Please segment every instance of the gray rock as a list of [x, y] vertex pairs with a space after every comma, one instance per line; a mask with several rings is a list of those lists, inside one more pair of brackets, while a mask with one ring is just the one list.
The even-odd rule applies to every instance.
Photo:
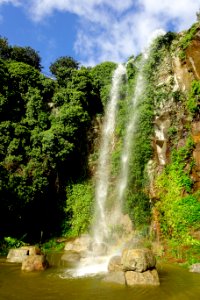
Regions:
[[114, 272], [123, 271], [123, 268], [121, 262], [121, 256], [115, 256], [111, 257], [111, 258], [108, 265], [108, 271], [110, 272]]
[[32, 256], [28, 256], [23, 260], [21, 269], [24, 271], [43, 271], [48, 267], [48, 263], [45, 256], [43, 255], [30, 255]]
[[125, 285], [125, 279], [124, 272], [120, 271], [116, 271], [118, 272], [114, 272], [106, 274], [105, 278], [102, 280], [105, 282], [111, 282], [119, 284]]
[[38, 247], [34, 246], [25, 246], [15, 249], [10, 249], [7, 256], [7, 261], [9, 262], [18, 263], [22, 263], [25, 258], [30, 255], [36, 255], [41, 253], [40, 249]]
[[62, 255], [61, 260], [62, 260], [70, 262], [75, 262], [79, 261], [81, 257], [80, 253], [72, 251], [67, 251]]
[[125, 249], [122, 254], [122, 257], [121, 262], [123, 266], [123, 270], [126, 271], [131, 271], [142, 272], [155, 268], [156, 264], [156, 260], [151, 250], [143, 248], [139, 249]]
[[200, 263], [196, 263], [196, 264], [191, 265], [189, 269], [190, 272], [193, 272], [200, 273]]
[[125, 272], [125, 277], [126, 283], [128, 286], [143, 285], [152, 285], [156, 286], [160, 285], [160, 283], [157, 271], [156, 269], [152, 269], [154, 270], [149, 270], [141, 273], [132, 271], [129, 271]]
[[73, 240], [68, 241], [65, 245], [65, 249], [63, 250], [70, 251], [81, 252], [85, 252], [89, 250], [91, 242], [91, 239], [89, 235], [83, 235]]

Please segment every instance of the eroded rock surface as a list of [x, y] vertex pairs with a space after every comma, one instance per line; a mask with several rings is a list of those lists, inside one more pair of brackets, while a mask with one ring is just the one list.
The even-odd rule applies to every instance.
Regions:
[[25, 258], [22, 263], [22, 268], [20, 268], [24, 271], [41, 271], [45, 270], [48, 266], [48, 263], [45, 256], [43, 255], [30, 255]]
[[126, 271], [130, 271], [143, 272], [147, 270], [155, 268], [156, 264], [156, 260], [151, 250], [147, 249], [125, 249], [122, 254], [121, 262], [123, 266], [123, 270]]
[[125, 275], [126, 283], [128, 286], [141, 285], [160, 285], [160, 283], [157, 271], [158, 270], [154, 269], [152, 270], [148, 270], [144, 272], [140, 273], [140, 272], [129, 271], [125, 272]]

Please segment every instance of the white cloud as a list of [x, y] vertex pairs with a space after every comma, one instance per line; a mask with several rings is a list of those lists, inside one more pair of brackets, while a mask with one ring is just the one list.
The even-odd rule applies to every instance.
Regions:
[[200, 0], [107, 0], [29, 0], [28, 5], [26, 0], [0, 0], [0, 4], [7, 3], [19, 4], [23, 3], [24, 7], [29, 11], [31, 17], [35, 22], [39, 22], [51, 15], [56, 11], [69, 12], [78, 16], [80, 21], [77, 30], [77, 36], [74, 48], [77, 53], [84, 63], [96, 63], [107, 60], [120, 61], [126, 60], [129, 56], [142, 50], [146, 44], [149, 37], [154, 30], [159, 28], [168, 29], [168, 24], [173, 24], [173, 29], [179, 31], [188, 28], [194, 22], [196, 17], [195, 13], [200, 8]]
[[12, 4], [16, 6], [20, 5], [21, 3], [21, 1], [19, 0], [0, 0], [0, 5], [7, 4]]

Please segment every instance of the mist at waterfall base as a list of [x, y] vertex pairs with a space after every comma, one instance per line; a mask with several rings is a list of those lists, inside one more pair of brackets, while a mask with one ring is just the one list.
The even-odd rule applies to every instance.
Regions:
[[[107, 203], [109, 196], [109, 189], [111, 178], [111, 160], [112, 152], [115, 147], [115, 131], [117, 119], [117, 109], [120, 96], [120, 87], [126, 77], [126, 67], [120, 63], [114, 72], [112, 80], [112, 85], [110, 93], [110, 99], [106, 107], [104, 120], [102, 129], [98, 165], [96, 175], [95, 212], [95, 220], [93, 223], [91, 238], [88, 245], [88, 250], [84, 258], [81, 259], [77, 267], [73, 270], [68, 270], [72, 277], [76, 277], [89, 276], [101, 273], [106, 273], [108, 270], [108, 264], [111, 257], [116, 255], [120, 255], [124, 247], [131, 239], [132, 227], [129, 218], [121, 212], [125, 193], [127, 187], [129, 170], [130, 154], [134, 146], [134, 134], [137, 128], [138, 114], [137, 107], [145, 86], [143, 75], [143, 70], [150, 54], [151, 45], [155, 38], [166, 33], [161, 30], [157, 30], [152, 35], [148, 43], [148, 47], [144, 51], [139, 66], [138, 74], [136, 80], [135, 88], [130, 107], [130, 111], [126, 127], [121, 155], [120, 169], [114, 194], [117, 195], [113, 205], [109, 210], [107, 207]], [[123, 235], [115, 233], [113, 238], [113, 231], [118, 227], [123, 231]]]

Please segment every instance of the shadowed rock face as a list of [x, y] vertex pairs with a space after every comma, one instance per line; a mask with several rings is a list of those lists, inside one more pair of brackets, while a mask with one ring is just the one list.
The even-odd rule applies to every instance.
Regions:
[[48, 263], [44, 255], [30, 255], [32, 256], [28, 256], [23, 260], [22, 264], [22, 268], [20, 268], [24, 271], [30, 271], [28, 272], [35, 271], [41, 271], [45, 270], [48, 266]]

